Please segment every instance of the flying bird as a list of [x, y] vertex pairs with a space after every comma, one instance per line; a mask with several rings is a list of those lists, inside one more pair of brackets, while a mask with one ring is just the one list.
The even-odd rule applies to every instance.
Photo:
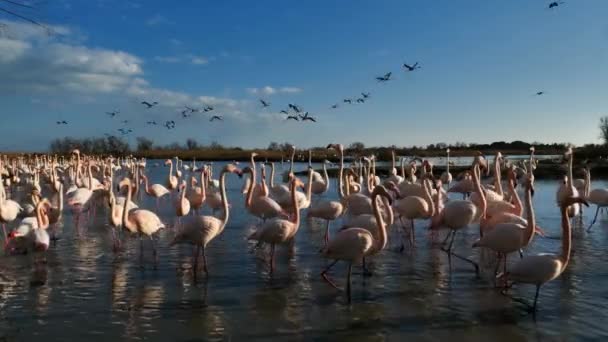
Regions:
[[362, 95], [364, 99], [368, 99], [370, 97], [371, 93], [367, 92], [369, 93], [362, 92], [361, 95]]
[[282, 110], [279, 112], [287, 115], [289, 114], [288, 111], [284, 110]]
[[344, 99], [343, 102], [346, 103], [352, 104], [352, 99]]
[[299, 113], [301, 112], [301, 108], [298, 106], [294, 104], [290, 104], [292, 103], [288, 104], [289, 108], [293, 109], [295, 112]]
[[356, 99], [356, 102], [359, 103], [364, 103], [365, 101], [365, 99], [361, 98]]
[[187, 109], [186, 110], [191, 112], [192, 113], [198, 112], [199, 110], [200, 109], [190, 107], [188, 106], [183, 106]]
[[121, 112], [117, 111], [113, 111], [111, 112], [106, 112], [106, 114], [113, 118], [114, 117]]
[[187, 118], [191, 115], [187, 114], [189, 113], [189, 110], [184, 110], [180, 112], [182, 113], [181, 114], [183, 118]]
[[288, 115], [286, 118], [286, 120], [291, 120], [300, 121], [299, 117], [296, 115]]
[[376, 77], [376, 80], [379, 82], [385, 82], [390, 80], [392, 75], [392, 72], [388, 72], [382, 76]]
[[270, 105], [270, 103], [265, 101], [266, 100], [261, 99], [259, 100], [264, 108], [269, 107]]
[[545, 92], [543, 91], [539, 91], [534, 95], [540, 96], [545, 94]]
[[209, 121], [212, 122], [216, 120], [223, 121], [223, 120], [222, 116], [216, 115], [215, 115], [211, 117]]
[[130, 123], [129, 122], [129, 120], [122, 120], [121, 123], [126, 124]]
[[147, 121], [147, 124], [150, 125], [157, 125], [156, 121]]
[[549, 9], [555, 8], [562, 4], [564, 4], [564, 2], [562, 1], [553, 1], [555, 2], [551, 2], [548, 6]]
[[339, 105], [337, 104], [335, 104], [330, 107], [333, 109], [335, 109], [339, 107]]
[[167, 129], [171, 129], [175, 128], [175, 122], [172, 120], [165, 122], [165, 126]]
[[405, 70], [409, 72], [422, 68], [420, 67], [418, 62], [414, 63], [416, 64], [411, 65], [411, 66], [405, 63], [403, 65], [404, 68], [408, 70]]
[[67, 125], [68, 123], [67, 121], [63, 120], [61, 121], [56, 121], [56, 124], [59, 125]]
[[316, 122], [316, 119], [311, 116], [310, 117], [308, 112], [304, 112], [306, 113], [304, 115], [300, 115], [300, 119], [303, 121], [307, 121], [307, 120], [309, 121]]
[[205, 111], [203, 112], [208, 112], [214, 110], [214, 107], [210, 106], [206, 106], [203, 110]]
[[145, 105], [149, 109], [153, 107], [159, 103], [157, 102], [156, 101], [151, 103], [146, 101], [142, 101], [141, 104]]

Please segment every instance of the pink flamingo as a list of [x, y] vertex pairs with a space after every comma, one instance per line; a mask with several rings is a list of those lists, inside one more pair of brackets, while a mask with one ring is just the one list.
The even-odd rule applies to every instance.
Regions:
[[168, 194], [170, 194], [170, 190], [167, 189], [167, 188], [160, 184], [154, 184], [150, 185], [149, 182], [148, 177], [144, 174], [143, 173], [141, 177], [142, 177], [144, 181], [145, 189], [146, 194], [156, 199], [156, 210], [159, 211], [160, 201], [160, 199]]
[[280, 218], [275, 218], [271, 220], [267, 221], [257, 228], [255, 232], [250, 235], [248, 239], [260, 242], [270, 243], [271, 247], [270, 254], [270, 272], [274, 272], [274, 261], [275, 245], [289, 242], [293, 239], [299, 228], [300, 222], [300, 211], [296, 196], [296, 188], [304, 185], [299, 179], [292, 177], [290, 188], [292, 203], [293, 207], [295, 208], [293, 220], [289, 220]]
[[[250, 213], [260, 218], [264, 221], [269, 218], [276, 217], [282, 215], [286, 216], [287, 215], [279, 204], [268, 196], [254, 196], [255, 191], [253, 181], [249, 185], [245, 202], [245, 206]], [[241, 173], [249, 173], [251, 179], [256, 179], [256, 169], [248, 166], [243, 169]]]
[[383, 186], [379, 186], [374, 189], [372, 194], [374, 213], [376, 219], [379, 236], [377, 240], [369, 230], [361, 228], [348, 228], [337, 233], [327, 244], [322, 250], [323, 257], [334, 260], [321, 272], [321, 276], [333, 287], [338, 288], [327, 276], [327, 272], [340, 260], [348, 262], [346, 289], [349, 302], [351, 298], [351, 284], [352, 264], [356, 262], [363, 262], [364, 258], [381, 250], [386, 246], [387, 240], [387, 236], [386, 225], [381, 214], [378, 200], [378, 196], [383, 196], [391, 203], [391, 197]]
[[535, 311], [541, 286], [546, 283], [560, 276], [564, 271], [568, 265], [571, 253], [571, 243], [572, 239], [570, 222], [569, 217], [569, 207], [574, 204], [583, 204], [588, 207], [588, 203], [582, 197], [569, 197], [561, 202], [562, 247], [560, 255], [550, 254], [543, 254], [526, 257], [513, 266], [510, 272], [505, 275], [515, 283], [532, 284], [536, 286], [536, 290], [533, 304], [530, 310]]
[[185, 243], [195, 245], [196, 249], [193, 257], [194, 267], [195, 273], [197, 269], [198, 256], [202, 250], [203, 266], [204, 273], [208, 274], [206, 255], [205, 251], [208, 244], [215, 238], [222, 233], [229, 219], [229, 209], [225, 186], [225, 177], [227, 173], [233, 173], [242, 176], [242, 171], [232, 164], [227, 164], [220, 173], [220, 191], [224, 213], [224, 216], [220, 219], [213, 216], [202, 216], [196, 215], [185, 218], [181, 228], [170, 244], [171, 247], [176, 244]]

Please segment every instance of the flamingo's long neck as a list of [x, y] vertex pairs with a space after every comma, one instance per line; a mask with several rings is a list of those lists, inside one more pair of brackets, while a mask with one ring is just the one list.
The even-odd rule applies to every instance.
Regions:
[[524, 235], [524, 241], [527, 246], [532, 240], [536, 229], [535, 216], [532, 201], [531, 190], [531, 186], [526, 188], [525, 198], [527, 226]]
[[450, 152], [448, 149], [447, 154], [447, 159], [446, 172], [449, 173], [450, 171]]
[[172, 175], [173, 171], [173, 164], [172, 160], [169, 160], [169, 162], [170, 168], [168, 178], [170, 183]]
[[254, 168], [250, 168], [250, 174], [251, 180], [249, 184], [249, 187], [246, 199], [246, 207], [248, 208], [252, 206], [253, 191], [255, 184], [256, 172]]
[[[220, 189], [221, 200], [224, 211], [224, 215], [222, 221], [221, 230], [222, 232], [228, 222], [229, 216], [229, 207], [226, 193], [225, 184], [225, 177], [227, 172], [226, 170], [222, 170], [219, 181]], [[252, 190], [250, 185], [250, 191], [248, 195], [249, 197], [252, 193]]]
[[572, 188], [573, 184], [573, 154], [572, 150], [570, 150], [568, 164], [568, 181], [567, 179], [568, 187], [571, 188]]
[[289, 173], [292, 174], [294, 169], [294, 164], [295, 152], [295, 148], [293, 148], [291, 153], [290, 164], [290, 169]]
[[425, 198], [425, 199], [429, 205], [429, 210], [426, 215], [431, 218], [435, 213], [436, 207], [435, 209], [435, 204], [432, 197], [430, 190], [430, 185], [428, 180], [425, 177], [422, 179]]
[[395, 152], [393, 149], [391, 154], [392, 156], [391, 170], [391, 174], [396, 174], [396, 161]]
[[326, 163], [324, 161], [323, 166], [323, 174], [325, 183], [325, 187], [324, 190], [327, 191], [328, 191], [330, 183], [329, 178], [327, 171]]
[[275, 168], [274, 162], [271, 162], [270, 165], [271, 174], [270, 175], [270, 187], [273, 188], [274, 188], [274, 184]]
[[127, 193], [126, 198], [123, 205], [122, 222], [123, 227], [128, 228], [126, 229], [132, 230], [133, 226], [130, 220], [129, 221], [128, 211], [128, 207], [127, 209], [128, 204], [131, 200], [131, 185], [129, 181], [127, 184]]
[[516, 190], [515, 191], [514, 180], [511, 178], [509, 178], [508, 185], [508, 189], [512, 200], [515, 207], [515, 214], [519, 216], [523, 216], [523, 209], [522, 202]]
[[590, 169], [588, 166], [586, 169], [585, 180], [584, 197], [587, 198], [589, 197], [590, 190], [591, 184], [591, 180]]
[[312, 189], [313, 174], [313, 170], [312, 167], [309, 167], [308, 175], [308, 179], [306, 193], [306, 198], [309, 204], [311, 203]]
[[290, 186], [291, 194], [292, 205], [294, 209], [295, 212], [293, 221], [295, 229], [294, 233], [293, 233], [295, 236], [295, 231], [299, 228], [300, 220], [300, 208], [299, 208], [296, 196], [296, 181], [294, 180]]
[[340, 158], [339, 177], [339, 182], [338, 187], [340, 198], [342, 199], [345, 197], [343, 180], [344, 172], [344, 159], [343, 150], [339, 149]]
[[144, 175], [143, 177], [144, 181], [145, 190], [148, 195], [151, 195], [151, 190], [149, 186], [149, 182], [148, 177]]
[[495, 158], [495, 167], [494, 171], [495, 175], [495, 183], [496, 193], [501, 196], [503, 195], [503, 190], [501, 180], [500, 161], [498, 153]]
[[[379, 250], [383, 249], [387, 243], [387, 237], [386, 226], [380, 210], [378, 199], [379, 193], [374, 193], [372, 199], [374, 214], [379, 234], [379, 239], [374, 241], [376, 245], [376, 249]], [[389, 222], [393, 222], [393, 213], [392, 209], [390, 205], [385, 207], [388, 213], [388, 218]]]
[[201, 173], [201, 196], [203, 200], [204, 201], [206, 197], [206, 186], [205, 175], [206, 171], [204, 170], [202, 170]]
[[[475, 190], [478, 194], [480, 198], [481, 202], [480, 207], [481, 214], [480, 219], [482, 221], [486, 219], [487, 203], [485, 195], [480, 183], [480, 175], [479, 166], [475, 165], [473, 168], [473, 179]], [[482, 227], [480, 223], [480, 238], [483, 234]]]
[[559, 257], [562, 262], [561, 271], [563, 272], [567, 266], [570, 259], [571, 247], [571, 231], [570, 220], [568, 214], [568, 207], [564, 206], [561, 208], [562, 228], [562, 251]]
[[88, 186], [89, 190], [92, 190], [93, 186], [92, 178], [93, 180], [92, 173], [91, 162], [89, 162], [88, 165], [88, 176], [89, 182]]

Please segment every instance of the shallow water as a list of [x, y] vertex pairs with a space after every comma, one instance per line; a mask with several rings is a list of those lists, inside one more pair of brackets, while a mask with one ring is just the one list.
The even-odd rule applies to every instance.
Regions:
[[[149, 241], [145, 241], [145, 268], [140, 268], [137, 238], [127, 238], [127, 252], [114, 255], [103, 208], [80, 238], [75, 237], [71, 214], [64, 214], [61, 238], [45, 255], [0, 256], [0, 339], [9, 341], [38, 339], [57, 340], [84, 338], [90, 342], [110, 339], [168, 341], [215, 340], [258, 340], [271, 338], [285, 340], [334, 340], [342, 338], [352, 341], [403, 340], [410, 338], [426, 341], [445, 340], [486, 340], [491, 336], [494, 341], [531, 340], [570, 340], [597, 339], [607, 335], [608, 279], [608, 223], [603, 216], [590, 233], [580, 227], [574, 228], [573, 256], [569, 267], [561, 277], [542, 288], [538, 313], [534, 316], [526, 313], [522, 306], [501, 295], [493, 286], [489, 270], [477, 278], [470, 265], [453, 258], [451, 270], [446, 255], [433, 245], [425, 230], [426, 222], [417, 222], [416, 249], [398, 253], [398, 235], [392, 231], [388, 248], [370, 262], [373, 277], [363, 278], [359, 267], [354, 267], [352, 304], [348, 304], [345, 295], [323, 282], [318, 273], [327, 264], [318, 254], [323, 235], [322, 222], [305, 220], [298, 233], [293, 251], [284, 246], [278, 249], [276, 271], [270, 276], [261, 251], [253, 252], [246, 238], [256, 220], [246, 212], [240, 191], [242, 180], [231, 174], [227, 178], [229, 200], [232, 204], [230, 221], [224, 233], [210, 244], [207, 252], [210, 275], [194, 278], [188, 267], [191, 261], [190, 246], [169, 248], [168, 244], [175, 231], [166, 228], [159, 236], [159, 263], [156, 270], [153, 266]], [[537, 181], [534, 200], [538, 223], [547, 232], [548, 238], [536, 238], [525, 253], [558, 252], [560, 245], [559, 211], [555, 205], [556, 182]], [[478, 258], [478, 253], [470, 248], [478, 229], [471, 227], [455, 241], [457, 251]], [[533, 300], [534, 287], [519, 285], [512, 290], [513, 295]], [[340, 287], [345, 281], [346, 265], [338, 264], [330, 274]], [[160, 217], [170, 224], [174, 218], [172, 206], [166, 201], [161, 204]], [[149, 167], [152, 182], [163, 182], [167, 168]], [[155, 209], [155, 201], [144, 197], [143, 208]], [[590, 221], [594, 208], [585, 210], [585, 224]], [[333, 179], [331, 191], [323, 197], [337, 198]], [[603, 182], [594, 182], [593, 187], [608, 186]], [[215, 163], [216, 171], [223, 163]]]

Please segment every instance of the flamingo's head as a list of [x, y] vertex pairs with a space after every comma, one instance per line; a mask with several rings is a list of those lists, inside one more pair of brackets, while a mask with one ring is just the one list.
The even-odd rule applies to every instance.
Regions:
[[376, 196], [381, 196], [385, 197], [388, 201], [390, 206], [391, 205], [392, 205], [393, 200], [392, 197], [384, 186], [380, 185], [379, 185], [374, 188], [374, 189], [371, 196], [372, 196], [373, 199]]
[[172, 160], [171, 159], [167, 159], [164, 163], [164, 165], [171, 165], [172, 164]]
[[227, 164], [223, 169], [224, 172], [228, 172], [237, 174], [240, 177], [242, 177], [243, 171], [235, 166], [234, 164]]

